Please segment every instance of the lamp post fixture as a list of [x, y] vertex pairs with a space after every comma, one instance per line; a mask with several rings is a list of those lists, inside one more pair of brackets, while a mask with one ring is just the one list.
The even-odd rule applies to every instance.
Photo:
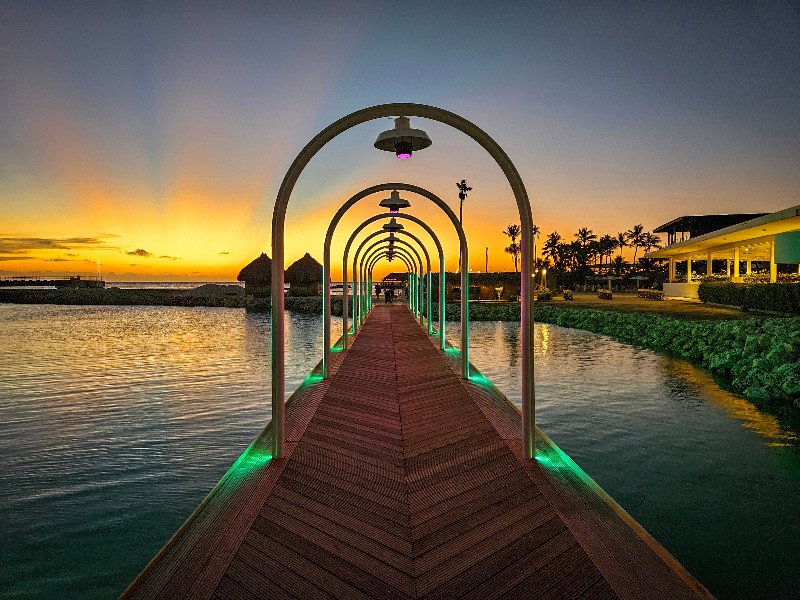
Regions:
[[[272, 257], [270, 354], [271, 358], [272, 450], [273, 459], [282, 459], [285, 436], [285, 335], [284, 312], [284, 244], [286, 211], [294, 188], [306, 166], [325, 145], [342, 133], [360, 124], [376, 119], [400, 115], [432, 119], [461, 131], [480, 145], [492, 157], [504, 174], [513, 192], [519, 213], [521, 232], [521, 308], [520, 312], [521, 334], [521, 399], [523, 456], [529, 459], [535, 458], [535, 408], [533, 334], [533, 286], [528, 276], [532, 271], [533, 223], [531, 206], [522, 178], [510, 158], [495, 140], [472, 122], [457, 114], [434, 106], [414, 103], [389, 103], [364, 108], [344, 116], [323, 129], [309, 141], [297, 155], [284, 176], [277, 194], [272, 218], [271, 239]], [[397, 139], [388, 149], [380, 146], [392, 136], [382, 136], [376, 142], [376, 147], [404, 155], [407, 148], [396, 145]], [[403, 130], [404, 122], [396, 120], [395, 134]], [[429, 146], [430, 139], [425, 135], [427, 143], [415, 149]], [[411, 151], [415, 150], [412, 137]]]
[[398, 190], [393, 190], [388, 198], [381, 200], [379, 204], [380, 207], [388, 209], [390, 213], [395, 214], [399, 213], [400, 209], [410, 207], [411, 205], [409, 201], [400, 197]]
[[395, 152], [398, 159], [406, 159], [411, 158], [413, 151], [425, 149], [433, 143], [428, 136], [423, 130], [410, 128], [410, 118], [403, 116], [395, 118], [395, 125], [393, 129], [382, 132], [374, 143], [374, 147], [381, 150]]

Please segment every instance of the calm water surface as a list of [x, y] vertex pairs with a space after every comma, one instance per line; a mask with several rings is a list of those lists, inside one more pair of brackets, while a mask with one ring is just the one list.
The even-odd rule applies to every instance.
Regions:
[[[185, 519], [269, 419], [268, 317], [235, 309], [164, 307], [81, 307], [0, 305], [0, 596], [15, 598], [106, 598], [116, 596]], [[706, 374], [690, 365], [585, 332], [536, 325], [537, 417], [542, 428], [719, 598], [796, 598], [800, 589], [800, 519], [796, 513], [800, 489], [800, 447], [797, 435], [748, 403], [721, 390]], [[513, 323], [477, 323], [473, 326], [472, 361], [513, 400], [518, 400], [519, 327]], [[287, 314], [287, 391], [292, 391], [319, 360], [321, 329], [319, 316]], [[447, 337], [458, 340], [458, 326], [451, 324]]]

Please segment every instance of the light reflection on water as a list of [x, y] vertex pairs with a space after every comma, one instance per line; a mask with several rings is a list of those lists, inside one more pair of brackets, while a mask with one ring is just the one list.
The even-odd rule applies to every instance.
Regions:
[[[162, 307], [81, 307], [0, 305], [0, 450], [3, 461], [0, 490], [0, 521], [3, 525], [0, 552], [0, 590], [21, 597], [107, 597], [117, 595], [183, 521], [269, 419], [268, 315], [251, 315], [237, 309]], [[719, 389], [704, 372], [677, 361], [593, 334], [546, 325], [536, 325], [537, 418], [541, 427], [619, 502], [720, 598], [790, 598], [800, 579], [796, 558], [800, 537], [795, 503], [800, 491], [798, 436], [745, 401]], [[518, 401], [519, 327], [510, 323], [475, 323], [472, 328], [472, 360], [499, 388]], [[295, 388], [318, 361], [322, 335], [319, 316], [287, 314], [287, 392]], [[458, 324], [448, 324], [448, 338], [458, 340]], [[342, 326], [335, 322], [334, 340]]]
[[[800, 436], [752, 404], [721, 389], [705, 371], [648, 350], [628, 346], [601, 335], [544, 324], [535, 325], [536, 416], [538, 425], [570, 456], [719, 598], [800, 598], [800, 520], [796, 517], [800, 490]], [[519, 403], [519, 326], [514, 323], [479, 322], [471, 324], [471, 361], [513, 401]], [[459, 326], [448, 323], [448, 338], [459, 340]]]
[[[0, 455], [3, 459], [0, 480], [0, 522], [3, 528], [0, 549], [0, 596], [96, 598], [115, 597], [157, 551], [270, 419], [270, 380], [268, 356], [269, 316], [222, 308], [140, 307], [72, 307], [41, 305], [0, 305]], [[318, 317], [287, 313], [287, 394], [295, 389], [318, 360], [322, 337]], [[341, 333], [341, 322], [334, 321], [333, 339]]]

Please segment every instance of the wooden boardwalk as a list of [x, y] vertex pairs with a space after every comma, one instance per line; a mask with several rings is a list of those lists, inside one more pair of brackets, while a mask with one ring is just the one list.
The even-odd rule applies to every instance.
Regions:
[[538, 461], [523, 461], [518, 413], [478, 374], [472, 382], [459, 379], [457, 360], [438, 350], [404, 306], [376, 306], [348, 352], [334, 354], [331, 379], [311, 381], [294, 394], [287, 408], [287, 438], [285, 458], [269, 460], [270, 428], [249, 449], [178, 532], [122, 595], [127, 598], [554, 598], [595, 598], [654, 599], [711, 598], [710, 594], [544, 436], [538, 436]]

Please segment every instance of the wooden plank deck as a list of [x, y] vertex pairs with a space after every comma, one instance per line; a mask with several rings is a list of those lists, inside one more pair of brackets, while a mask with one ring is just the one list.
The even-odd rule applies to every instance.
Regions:
[[522, 460], [519, 413], [478, 373], [470, 382], [459, 378], [457, 359], [439, 350], [403, 305], [377, 305], [347, 352], [334, 353], [330, 379], [303, 386], [289, 401], [285, 458], [269, 460], [269, 427], [121, 597], [128, 598], [592, 598], [655, 599], [712, 598], [708, 592], [545, 436], [537, 436], [538, 461]]

